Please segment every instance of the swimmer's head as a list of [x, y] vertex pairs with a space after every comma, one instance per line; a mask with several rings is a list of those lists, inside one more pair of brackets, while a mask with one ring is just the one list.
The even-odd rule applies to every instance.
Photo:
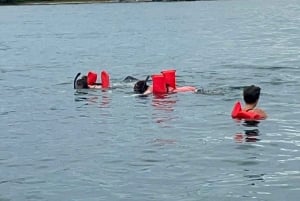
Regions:
[[136, 82], [134, 86], [134, 92], [142, 94], [148, 89], [147, 81], [145, 80], [140, 80]]
[[89, 88], [87, 82], [87, 76], [82, 76], [81, 78], [76, 81], [76, 89], [88, 89]]
[[245, 103], [249, 104], [253, 104], [257, 102], [260, 96], [260, 92], [261, 88], [257, 86], [253, 85], [247, 87], [245, 87], [243, 93]]

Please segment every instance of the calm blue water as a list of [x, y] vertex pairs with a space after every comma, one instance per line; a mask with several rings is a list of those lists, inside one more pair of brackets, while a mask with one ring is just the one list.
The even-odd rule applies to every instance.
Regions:
[[[272, 0], [228, 1], [119, 4], [56, 5], [40, 6], [10, 6], [0, 7], [0, 171], [0, 200], [77, 200], [131, 200], [178, 200], [183, 201], [202, 200], [213, 201], [218, 200], [297, 201], [300, 195], [300, 122], [299, 118], [300, 98], [300, 2], [296, 0], [284, 1]], [[169, 68], [177, 69], [177, 80], [179, 85], [191, 85], [208, 90], [208, 94], [185, 93], [169, 95], [163, 98], [155, 97], [138, 98], [132, 95], [132, 83], [122, 83], [122, 79], [128, 75], [142, 78]], [[257, 84], [263, 89], [259, 105], [268, 112], [270, 118], [254, 126], [246, 126], [241, 122], [231, 120], [230, 111], [235, 101], [240, 100], [243, 86]], [[94, 90], [78, 93], [73, 90], [73, 78], [77, 72], [85, 73], [91, 69], [99, 72], [104, 69], [110, 73], [114, 89], [106, 91]]]

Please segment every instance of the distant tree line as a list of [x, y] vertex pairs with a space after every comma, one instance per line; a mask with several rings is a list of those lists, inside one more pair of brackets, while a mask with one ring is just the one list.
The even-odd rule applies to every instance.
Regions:
[[[30, 3], [34, 3], [51, 2], [77, 2], [75, 1], [79, 2], [92, 1], [94, 0], [0, 0], [0, 5], [11, 4], [18, 4], [27, 3], [25, 2]], [[105, 0], [95, 0], [98, 1], [107, 1]]]
[[0, 5], [10, 4], [10, 5], [14, 4], [23, 3], [27, 0], [0, 0]]
[[0, 4], [15, 4], [16, 2], [16, 0], [0, 0]]
[[[32, 3], [37, 2], [35, 3], [50, 2], [76, 2], [76, 1], [78, 2], [93, 1], [93, 0], [0, 0], [0, 5], [11, 5], [15, 4], [30, 3], [30, 2]], [[160, 2], [177, 1], [183, 1], [181, 0], [113, 0], [111, 1], [118, 2], [132, 2], [141, 1], [139, 2], [145, 1]], [[96, 1], [110, 1], [108, 0], [94, 0]], [[182, 0], [185, 1], [198, 1], [196, 0]]]

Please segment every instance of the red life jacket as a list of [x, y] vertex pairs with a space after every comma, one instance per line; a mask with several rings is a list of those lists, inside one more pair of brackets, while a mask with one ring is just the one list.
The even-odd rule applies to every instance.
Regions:
[[165, 78], [162, 74], [154, 74], [153, 76], [152, 74], [153, 89], [153, 93], [157, 94], [158, 92], [158, 94], [167, 93], [168, 91], [166, 83]]
[[238, 101], [237, 101], [234, 106], [231, 113], [232, 118], [238, 119], [253, 120], [260, 120], [264, 118], [259, 114], [253, 111], [248, 111], [242, 110], [241, 103]]
[[169, 70], [164, 70], [161, 72], [163, 75], [165, 79], [166, 84], [172, 88], [176, 89], [176, 70], [171, 69]]
[[169, 70], [165, 70], [160, 73], [161, 74], [156, 74], [152, 75], [153, 89], [153, 93], [162, 94], [167, 93], [186, 92], [193, 91], [193, 93], [196, 89], [195, 87], [189, 86], [177, 87], [176, 84], [176, 70], [171, 69]]
[[97, 79], [97, 73], [93, 72], [90, 71], [89, 73], [88, 71], [87, 80], [88, 85], [94, 85], [96, 83]]
[[[110, 86], [110, 77], [108, 73], [104, 69], [100, 74], [101, 78], [101, 82], [102, 88], [109, 88]], [[97, 73], [90, 71], [87, 76], [87, 81], [88, 85], [94, 85], [98, 83], [96, 83], [97, 81]]]
[[104, 71], [103, 72], [102, 70], [101, 75], [102, 88], [109, 88], [110, 86], [110, 78], [108, 72]]

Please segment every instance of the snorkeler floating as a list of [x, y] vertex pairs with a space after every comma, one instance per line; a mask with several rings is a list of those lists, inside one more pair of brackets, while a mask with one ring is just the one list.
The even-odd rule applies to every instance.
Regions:
[[196, 92], [198, 88], [191, 86], [176, 87], [176, 70], [165, 70], [158, 74], [154, 74], [150, 77], [152, 77], [152, 85], [147, 85], [148, 79], [149, 81], [150, 76], [149, 76], [144, 80], [140, 80], [135, 83], [134, 88], [134, 92], [139, 94], [146, 95], [154, 93], [155, 94], [165, 94], [169, 93], [186, 92]]
[[243, 94], [245, 105], [246, 106], [242, 107], [240, 101], [236, 102], [232, 110], [231, 116], [236, 119], [255, 120], [260, 120], [268, 118], [266, 112], [261, 109], [256, 107], [257, 104], [260, 96], [260, 87], [252, 85], [251, 86], [245, 87], [243, 93]]
[[78, 72], [74, 79], [74, 89], [88, 89], [93, 88], [100, 89], [109, 88], [110, 86], [110, 79], [109, 75], [106, 71], [102, 71], [100, 77], [101, 75], [101, 83], [97, 83], [97, 73], [90, 71], [87, 75], [83, 75], [79, 80], [78, 77], [82, 74]]

